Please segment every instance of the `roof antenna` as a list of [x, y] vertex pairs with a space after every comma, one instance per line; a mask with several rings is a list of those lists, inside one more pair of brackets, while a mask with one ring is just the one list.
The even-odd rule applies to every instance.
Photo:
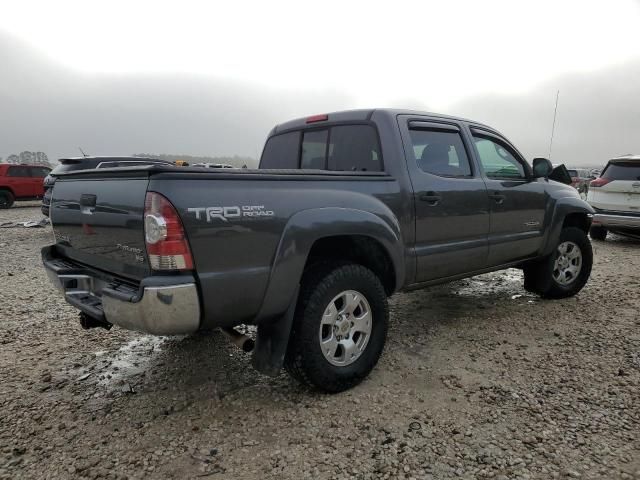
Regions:
[[559, 96], [559, 89], [557, 92], [555, 104], [554, 114], [552, 128], [550, 142], [548, 159], [551, 160], [551, 157], [552, 147], [554, 135], [556, 120], [557, 111]]
[[88, 157], [82, 149], [83, 148], [79, 147], [78, 148], [83, 156], [84, 158]]

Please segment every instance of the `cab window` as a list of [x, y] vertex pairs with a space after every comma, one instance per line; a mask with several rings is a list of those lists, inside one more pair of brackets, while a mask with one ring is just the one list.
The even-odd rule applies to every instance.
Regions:
[[304, 132], [301, 151], [301, 169], [324, 169], [334, 171], [362, 171], [373, 172], [382, 171], [382, 161], [377, 136], [374, 128], [368, 125], [342, 125], [319, 130], [312, 130]]
[[336, 126], [331, 128], [328, 149], [328, 169], [335, 171], [371, 171], [375, 172], [383, 170], [382, 161], [377, 135], [375, 129], [369, 125], [345, 125], [343, 126]]
[[326, 169], [328, 129], [324, 129], [322, 130], [317, 130], [305, 131], [303, 135], [301, 154], [301, 158], [300, 169]]
[[524, 166], [509, 150], [506, 146], [491, 139], [484, 137], [474, 135], [474, 141], [476, 150], [482, 167], [486, 176], [490, 178], [507, 179], [522, 179], [526, 178], [526, 174]]
[[298, 160], [300, 141], [300, 131], [295, 131], [270, 137], [266, 143], [262, 154], [259, 169], [298, 169]]
[[458, 132], [412, 129], [410, 133], [415, 160], [420, 170], [434, 175], [450, 177], [470, 177], [472, 173], [470, 164], [461, 136]]
[[377, 134], [374, 126], [361, 124], [337, 125], [290, 132], [273, 136], [267, 141], [261, 159], [259, 169], [292, 168], [339, 171], [351, 171], [374, 172], [383, 171], [383, 161]]

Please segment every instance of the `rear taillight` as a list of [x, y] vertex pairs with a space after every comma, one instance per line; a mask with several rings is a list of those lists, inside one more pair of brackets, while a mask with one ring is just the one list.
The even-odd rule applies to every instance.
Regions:
[[611, 180], [606, 178], [601, 177], [591, 181], [589, 185], [591, 187], [601, 187], [611, 182]]
[[147, 192], [145, 200], [144, 227], [146, 248], [152, 270], [193, 270], [193, 260], [180, 218], [172, 204], [161, 194], [154, 192]]

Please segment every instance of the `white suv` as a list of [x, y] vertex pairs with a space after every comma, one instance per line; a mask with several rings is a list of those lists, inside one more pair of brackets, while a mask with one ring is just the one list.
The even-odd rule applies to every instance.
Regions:
[[608, 231], [631, 235], [640, 235], [640, 155], [628, 155], [615, 158], [609, 161], [602, 172], [601, 176], [590, 183], [587, 198], [588, 203], [596, 210], [589, 235], [595, 240], [605, 240]]

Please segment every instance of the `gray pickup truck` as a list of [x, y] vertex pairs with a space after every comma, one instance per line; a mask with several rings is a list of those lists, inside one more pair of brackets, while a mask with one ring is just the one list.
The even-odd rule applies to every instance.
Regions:
[[324, 391], [337, 392], [359, 383], [376, 364], [385, 344], [389, 316], [387, 298], [395, 292], [419, 288], [510, 267], [523, 268], [525, 289], [550, 299], [575, 295], [586, 284], [592, 267], [592, 249], [587, 236], [593, 211], [573, 187], [551, 180], [555, 172], [547, 159], [535, 159], [532, 168], [515, 147], [496, 130], [473, 121], [413, 111], [377, 109], [339, 112], [294, 120], [275, 127], [268, 136], [258, 169], [201, 170], [187, 167], [153, 166], [81, 171], [58, 175], [52, 195], [51, 216], [56, 243], [42, 250], [43, 263], [51, 280], [80, 312], [84, 328], [117, 326], [157, 335], [183, 334], [219, 327], [230, 333], [240, 324], [258, 325], [251, 363], [261, 372], [274, 375], [284, 366], [297, 380]]

